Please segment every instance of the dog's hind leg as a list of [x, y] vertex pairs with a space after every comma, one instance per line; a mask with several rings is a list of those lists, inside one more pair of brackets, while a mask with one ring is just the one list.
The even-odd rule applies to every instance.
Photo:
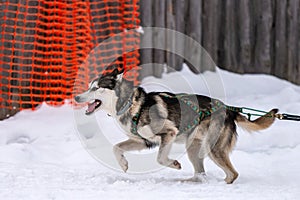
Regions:
[[225, 182], [229, 184], [233, 183], [237, 178], [238, 177], [238, 173], [234, 168], [230, 160], [229, 155], [231, 151], [235, 145], [236, 141], [236, 137], [237, 133], [236, 132], [235, 127], [231, 127], [227, 126], [227, 128], [222, 128], [220, 133], [219, 131], [220, 136], [218, 140], [209, 153], [209, 157], [221, 168], [222, 168], [226, 175]]
[[123, 171], [126, 172], [128, 169], [128, 162], [125, 157], [124, 154], [124, 152], [131, 151], [147, 149], [148, 148], [146, 144], [142, 141], [141, 142], [134, 140], [130, 139], [123, 142], [116, 144], [113, 148], [114, 153], [117, 160]]
[[168, 156], [170, 152], [172, 145], [172, 144], [175, 140], [177, 132], [173, 130], [170, 130], [166, 132], [168, 133], [161, 134], [161, 142], [157, 158], [158, 163], [164, 166], [165, 166], [176, 169], [181, 169], [181, 164], [176, 160], [169, 159]]
[[234, 182], [238, 176], [238, 174], [236, 170], [234, 168], [229, 158], [229, 156], [227, 153], [223, 152], [218, 152], [212, 151], [209, 155], [212, 160], [221, 168], [223, 169], [226, 175], [226, 178], [224, 179], [227, 184], [230, 184]]

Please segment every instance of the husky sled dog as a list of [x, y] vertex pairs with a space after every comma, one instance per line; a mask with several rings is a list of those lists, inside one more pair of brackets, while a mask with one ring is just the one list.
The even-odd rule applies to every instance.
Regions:
[[208, 156], [221, 168], [223, 169], [226, 175], [225, 182], [230, 184], [239, 176], [230, 161], [229, 155], [236, 143], [237, 138], [236, 123], [248, 131], [257, 131], [268, 128], [274, 121], [274, 116], [279, 110], [274, 109], [267, 113], [268, 117], [264, 116], [251, 121], [236, 111], [229, 109], [221, 101], [200, 95], [176, 94], [165, 92], [152, 92], [148, 93], [141, 87], [134, 88], [132, 83], [121, 78], [122, 74], [119, 74], [118, 70], [115, 70], [110, 74], [105, 75], [91, 82], [87, 91], [75, 97], [75, 100], [79, 103], [89, 102], [86, 114], [90, 115], [100, 108], [105, 110], [112, 116], [116, 118], [124, 129], [129, 139], [114, 146], [114, 153], [118, 162], [122, 169], [126, 172], [128, 168], [128, 164], [123, 152], [141, 150], [153, 147], [157, 145], [159, 146], [157, 161], [162, 165], [176, 169], [181, 169], [181, 164], [176, 160], [170, 159], [168, 156], [173, 142], [181, 143], [185, 143], [188, 157], [194, 167], [194, 177], [190, 180], [200, 181], [205, 173], [203, 165], [203, 159]]

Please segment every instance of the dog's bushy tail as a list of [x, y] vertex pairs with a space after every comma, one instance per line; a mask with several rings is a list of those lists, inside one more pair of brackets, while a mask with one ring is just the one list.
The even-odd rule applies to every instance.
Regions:
[[236, 119], [237, 124], [242, 128], [249, 132], [258, 131], [265, 129], [271, 126], [275, 120], [275, 114], [280, 110], [276, 109], [272, 109], [272, 110], [264, 115], [252, 121], [249, 120], [244, 116], [239, 113], [237, 114]]

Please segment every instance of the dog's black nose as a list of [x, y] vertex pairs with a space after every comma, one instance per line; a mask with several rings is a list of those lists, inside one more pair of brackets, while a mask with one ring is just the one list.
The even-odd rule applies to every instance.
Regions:
[[75, 100], [78, 104], [80, 101], [80, 96], [75, 96]]

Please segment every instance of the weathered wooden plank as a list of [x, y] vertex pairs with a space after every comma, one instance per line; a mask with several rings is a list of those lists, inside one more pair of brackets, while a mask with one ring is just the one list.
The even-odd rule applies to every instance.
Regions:
[[224, 35], [225, 33], [224, 40], [225, 51], [224, 54], [224, 63], [226, 67], [230, 67], [230, 69], [237, 72], [241, 72], [242, 70], [238, 60], [240, 53], [237, 48], [238, 44], [238, 40], [237, 29], [238, 18], [243, 17], [241, 16], [237, 16], [236, 12], [237, 2], [233, 0], [226, 0], [224, 7], [225, 7], [225, 28]]
[[272, 60], [271, 59], [271, 49], [272, 27], [273, 20], [272, 11], [272, 0], [263, 0], [265, 1], [258, 0], [254, 0], [253, 2], [255, 6], [256, 14], [255, 18], [256, 28], [255, 36], [256, 36], [255, 42], [254, 59], [254, 68], [255, 72], [266, 73], [270, 73], [271, 71]]
[[[199, 44], [201, 44], [202, 28], [201, 24], [202, 6], [202, 0], [189, 0], [185, 2], [188, 4], [187, 10], [186, 23], [186, 34], [194, 40]], [[192, 42], [190, 42], [186, 41], [185, 46], [185, 58], [190, 58], [188, 59], [192, 62], [188, 62], [186, 59], [186, 63], [193, 72], [198, 73], [202, 72], [205, 68], [206, 67], [201, 65], [201, 61], [202, 49], [196, 48], [195, 47], [196, 45]]]
[[[154, 12], [153, 19], [154, 17], [154, 27], [166, 28], [165, 27], [165, 23], [166, 1], [157, 0], [153, 0]], [[158, 31], [154, 33], [153, 38], [153, 46], [156, 47], [160, 47], [165, 48], [165, 41], [166, 37], [165, 36], [165, 32], [162, 31]], [[165, 55], [165, 51], [160, 49], [155, 49], [154, 48], [153, 53], [154, 58], [153, 59], [154, 63], [163, 64], [166, 62]], [[153, 72], [154, 76], [159, 77], [161, 77], [164, 69], [160, 67], [158, 67], [162, 65], [157, 65], [159, 66], [154, 66]]]
[[274, 33], [275, 35], [274, 42], [274, 64], [272, 68], [272, 74], [273, 74], [281, 78], [283, 78], [287, 76], [287, 63], [286, 59], [287, 53], [287, 47], [286, 36], [287, 32], [286, 27], [287, 17], [286, 13], [287, 5], [287, 0], [276, 0], [275, 11], [275, 22], [274, 20], [275, 26]]
[[[220, 10], [220, 8], [222, 4], [223, 3], [218, 0], [212, 0], [208, 1], [203, 1], [203, 7], [202, 24], [203, 28], [202, 29], [202, 42], [203, 46], [205, 49], [209, 54], [213, 60], [213, 61], [217, 62], [218, 58], [218, 53], [219, 43], [218, 45], [220, 31], [219, 27], [220, 23], [220, 13], [225, 11], [224, 10]], [[204, 70], [208, 69], [205, 66]]]
[[[166, 35], [166, 63], [169, 68], [175, 68], [175, 54], [171, 52], [174, 52], [176, 47], [175, 46], [176, 42], [175, 38], [175, 34], [170, 33], [172, 32], [167, 32]], [[166, 28], [168, 29], [175, 30], [175, 17], [173, 0], [165, 0], [166, 2]], [[182, 15], [179, 13], [177, 13], [177, 15]], [[168, 71], [173, 71], [169, 69], [168, 69]]]
[[[175, 30], [179, 32], [184, 34], [185, 32], [185, 26], [186, 6], [185, 1], [187, 0], [176, 0], [172, 3], [174, 3], [174, 11], [175, 21]], [[175, 58], [175, 66], [174, 66], [176, 70], [181, 70], [184, 60], [183, 55], [184, 57], [184, 47], [185, 43], [184, 39], [180, 39], [182, 40], [176, 40], [175, 44], [175, 48], [176, 48], [180, 55], [176, 55]]]
[[299, 18], [298, 20], [299, 5], [299, 1], [297, 0], [288, 0], [287, 7], [287, 42], [288, 46], [287, 51], [288, 73], [288, 77], [290, 81], [295, 82], [297, 81], [297, 76], [299, 72], [297, 70], [297, 58], [296, 54], [297, 50], [297, 42], [299, 39], [299, 35], [298, 37], [297, 33], [299, 30], [298, 24]]
[[[297, 69], [298, 73], [298, 77], [295, 83], [300, 84], [300, 39], [298, 39], [298, 49], [296, 53], [297, 55], [297, 61], [298, 59], [297, 63], [298, 63]], [[298, 17], [298, 27], [297, 34], [296, 32], [298, 38], [300, 38], [300, 2], [299, 0]]]
[[[153, 65], [149, 63], [153, 63], [153, 50], [151, 49], [141, 49], [140, 51], [140, 55], [141, 65], [142, 67], [140, 71], [140, 75], [139, 78], [140, 80], [147, 76], [152, 75], [153, 75]], [[153, 16], [152, 5], [152, 1], [146, 0], [140, 0], [140, 10], [141, 26], [144, 27], [152, 27], [153, 25]], [[141, 39], [140, 43], [141, 47], [146, 46], [150, 46], [146, 44], [152, 44], [152, 39], [153, 37], [151, 33], [147, 31], [143, 33], [145, 34], [141, 34]], [[145, 67], [142, 66], [146, 63]]]
[[251, 20], [249, 4], [251, 3], [250, 0], [239, 0], [237, 3], [237, 18], [238, 28], [237, 33], [238, 47], [237, 52], [238, 50], [239, 54], [237, 57], [238, 61], [237, 59], [238, 71], [240, 72], [244, 72], [244, 69], [251, 67], [251, 39], [250, 41], [251, 33]]

